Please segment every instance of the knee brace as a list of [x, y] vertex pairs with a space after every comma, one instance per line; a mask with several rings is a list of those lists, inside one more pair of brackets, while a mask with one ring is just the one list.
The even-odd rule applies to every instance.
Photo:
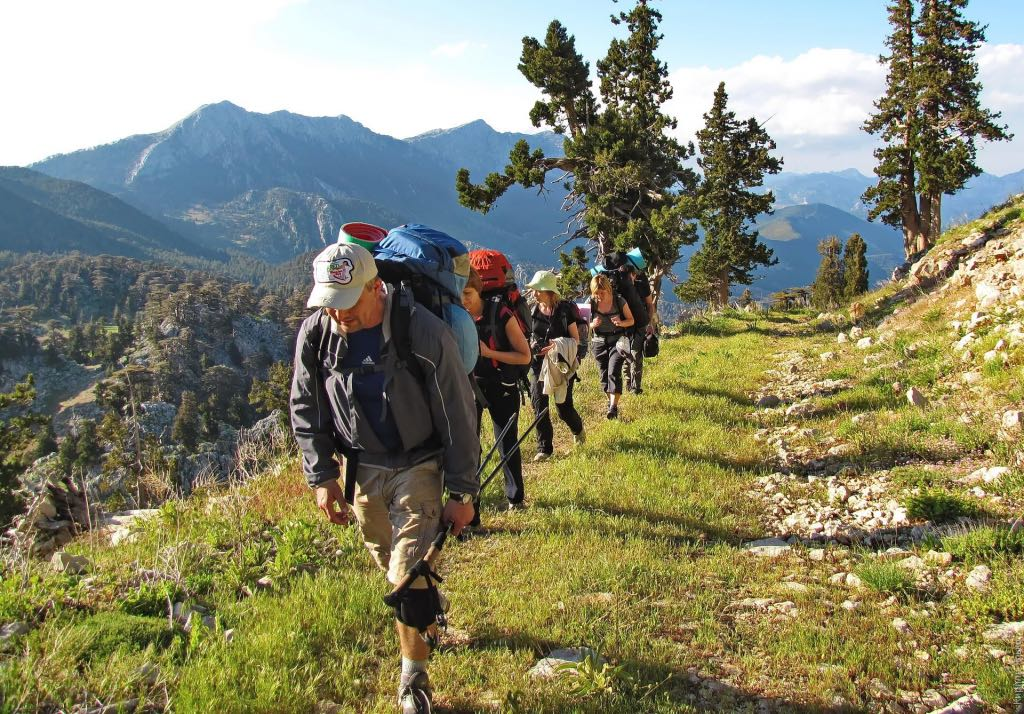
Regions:
[[435, 587], [424, 589], [418, 589], [408, 588], [402, 593], [394, 607], [396, 619], [400, 622], [421, 632], [426, 631], [431, 625], [438, 624], [439, 616], [443, 617], [444, 613], [441, 604], [439, 594]]

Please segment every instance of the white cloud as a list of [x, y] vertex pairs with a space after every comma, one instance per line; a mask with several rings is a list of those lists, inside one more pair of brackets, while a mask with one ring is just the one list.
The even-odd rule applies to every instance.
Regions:
[[481, 43], [474, 43], [467, 40], [459, 42], [442, 44], [434, 48], [430, 53], [431, 56], [438, 57], [443, 57], [449, 59], [454, 59], [462, 57], [472, 50], [479, 50], [486, 49], [486, 45]]
[[[690, 141], [704, 124], [703, 114], [709, 110], [718, 82], [725, 81], [730, 107], [740, 118], [757, 117], [776, 141], [787, 171], [833, 170], [852, 166], [868, 173], [873, 168], [875, 140], [859, 129], [884, 90], [885, 70], [876, 57], [846, 49], [812, 49], [788, 60], [775, 56], [756, 56], [736, 66], [718, 68], [704, 67], [676, 69], [670, 76], [676, 94], [667, 109], [679, 119], [679, 137]], [[977, 55], [983, 87], [982, 104], [991, 110], [1003, 112], [1003, 120], [1012, 126], [1024, 117], [1024, 92], [1017, 78], [1024, 59], [1024, 45], [987, 45], [980, 48]], [[1024, 142], [1000, 142], [995, 149], [982, 143], [979, 152], [982, 167], [995, 174], [1024, 169]]]

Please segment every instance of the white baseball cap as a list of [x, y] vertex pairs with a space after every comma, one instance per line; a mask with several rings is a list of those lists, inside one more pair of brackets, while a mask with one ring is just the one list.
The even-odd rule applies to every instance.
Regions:
[[372, 254], [366, 249], [356, 244], [333, 244], [320, 253], [313, 261], [314, 286], [307, 302], [307, 307], [349, 309], [357, 302], [367, 282], [376, 277], [378, 273]]

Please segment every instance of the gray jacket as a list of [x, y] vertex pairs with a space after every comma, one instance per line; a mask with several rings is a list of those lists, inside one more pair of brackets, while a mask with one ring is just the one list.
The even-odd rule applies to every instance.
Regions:
[[384, 364], [386, 409], [390, 409], [403, 445], [402, 453], [387, 453], [380, 443], [352, 391], [352, 376], [339, 370], [348, 341], [322, 309], [303, 320], [297, 339], [290, 401], [292, 429], [302, 454], [303, 471], [311, 488], [340, 476], [336, 454], [347, 449], [359, 450], [361, 463], [387, 467], [404, 467], [440, 456], [446, 488], [451, 492], [476, 494], [479, 489], [478, 465], [480, 453], [473, 391], [448, 326], [426, 308], [416, 305], [410, 315], [409, 335], [419, 374], [398, 367], [398, 355], [391, 342], [390, 318], [393, 294], [389, 291], [383, 326], [385, 344], [381, 358]]

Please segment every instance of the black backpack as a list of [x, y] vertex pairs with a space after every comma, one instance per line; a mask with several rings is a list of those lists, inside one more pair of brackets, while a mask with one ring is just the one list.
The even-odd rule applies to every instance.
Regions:
[[[525, 336], [529, 341], [530, 332], [520, 312], [520, 306], [511, 304], [506, 291], [494, 291], [486, 294], [484, 298], [484, 309], [482, 320], [486, 336], [494, 340], [493, 346], [499, 351], [511, 351], [512, 347], [504, 328], [504, 324], [498, 324], [502, 306], [508, 308], [516, 319]], [[527, 381], [530, 365], [515, 365], [504, 363], [498, 363], [497, 369], [513, 378], [516, 383]], [[532, 328], [532, 317], [527, 308], [526, 312]], [[525, 301], [520, 295], [521, 306], [525, 308]]]

